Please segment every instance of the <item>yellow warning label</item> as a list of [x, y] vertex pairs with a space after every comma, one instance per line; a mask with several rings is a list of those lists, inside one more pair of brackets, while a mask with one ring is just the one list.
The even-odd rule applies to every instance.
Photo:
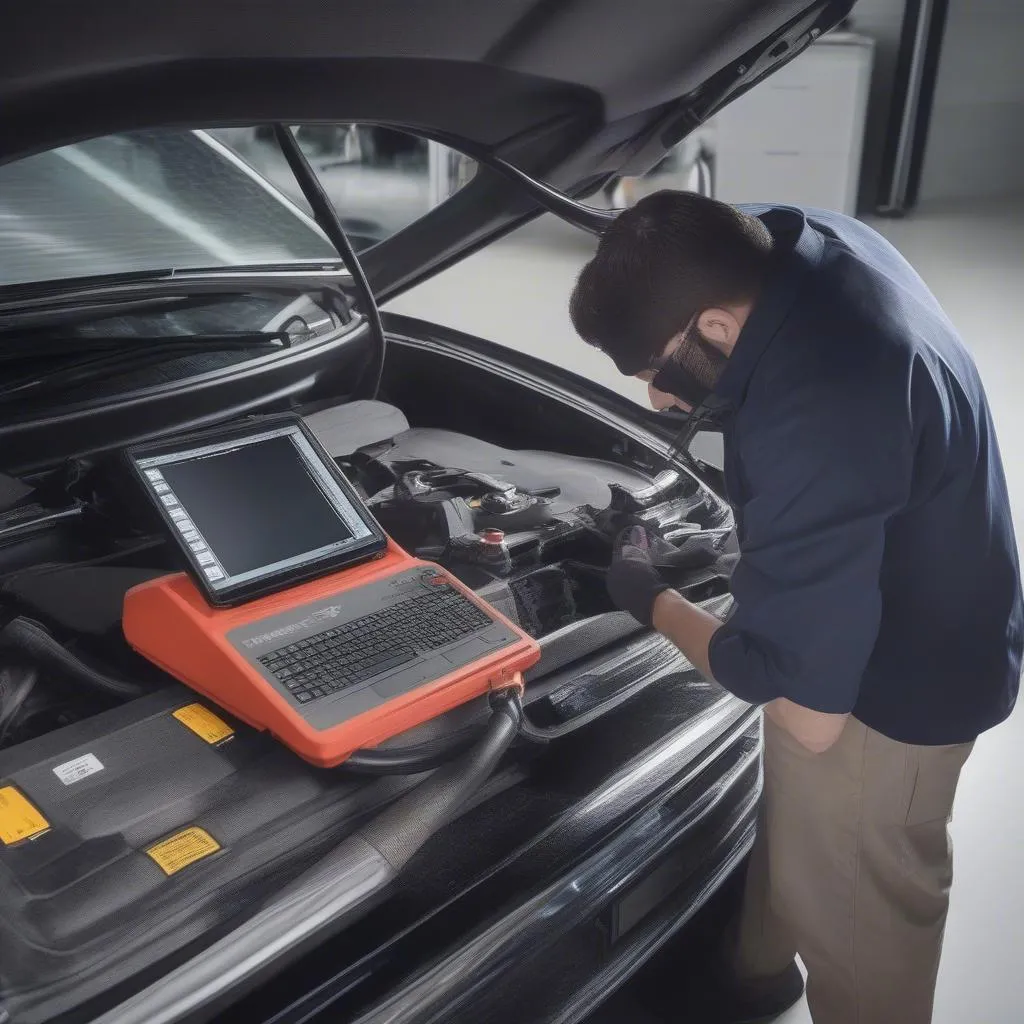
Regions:
[[43, 816], [28, 800], [22, 793], [12, 786], [0, 787], [0, 842], [6, 845], [11, 845], [34, 837], [50, 829], [49, 823]]
[[174, 711], [172, 716], [209, 744], [217, 744], [230, 737], [234, 734], [234, 730], [218, 716], [204, 706], [197, 702]]
[[171, 876], [194, 863], [221, 850], [220, 844], [202, 828], [191, 827], [168, 838], [149, 848], [145, 851], [167, 875]]

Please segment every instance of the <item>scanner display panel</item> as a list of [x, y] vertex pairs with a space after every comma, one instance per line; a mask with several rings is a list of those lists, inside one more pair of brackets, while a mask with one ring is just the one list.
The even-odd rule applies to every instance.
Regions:
[[216, 593], [354, 553], [378, 538], [356, 495], [350, 494], [327, 469], [298, 426], [284, 425], [239, 438], [206, 443], [191, 449], [138, 457], [135, 464], [203, 584]]

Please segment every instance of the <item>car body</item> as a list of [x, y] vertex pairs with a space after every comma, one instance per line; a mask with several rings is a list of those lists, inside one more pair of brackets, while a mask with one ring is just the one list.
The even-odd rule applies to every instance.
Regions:
[[[253, 5], [245, 14], [197, 3], [142, 10], [120, 1], [92, 10], [44, 1], [9, 12], [0, 76], [0, 596], [7, 623], [0, 632], [0, 783], [34, 800], [47, 827], [0, 844], [0, 999], [13, 1021], [342, 1020], [363, 1023], [582, 1021], [734, 879], [752, 840], [760, 781], [758, 712], [702, 678], [672, 645], [610, 606], [601, 581], [616, 528], [639, 519], [703, 553], [673, 582], [717, 614], [727, 614], [731, 516], [713, 469], [673, 451], [681, 420], [651, 413], [561, 368], [431, 323], [385, 314], [379, 332], [356, 273], [383, 302], [547, 209], [590, 231], [609, 216], [574, 199], [656, 164], [694, 125], [838, 22], [850, 4], [803, 0], [623, 5], [514, 2], [470, 8], [444, 0], [420, 4]], [[175, 567], [165, 540], [147, 528], [116, 469], [119, 453], [134, 442], [284, 410], [300, 413], [401, 545], [440, 561], [540, 640], [542, 660], [527, 676], [524, 705], [544, 742], [520, 741], [469, 803], [419, 850], [396, 879], [380, 877], [344, 843], [360, 824], [425, 784], [420, 774], [379, 776], [309, 767], [268, 736], [234, 722], [226, 747], [199, 741], [173, 718], [191, 694], [127, 649], [118, 625], [125, 588]], [[428, 143], [456, 152], [460, 188], [405, 224], [360, 219], [338, 199], [338, 220], [356, 235], [357, 266], [303, 180], [285, 187], [238, 140], [265, 146], [270, 123], [302, 125], [313, 168], [333, 145], [352, 155], [358, 124], [421, 141], [391, 148], [391, 163]], [[179, 874], [160, 873], [145, 852], [163, 836], [200, 821], [221, 840], [218, 856]], [[457, 530], [439, 508], [479, 531], [501, 527], [511, 539], [512, 571], [497, 574], [458, 555]], [[489, 711], [484, 698], [391, 741], [392, 752], [480, 728]], [[48, 16], [60, 34], [44, 42]]]

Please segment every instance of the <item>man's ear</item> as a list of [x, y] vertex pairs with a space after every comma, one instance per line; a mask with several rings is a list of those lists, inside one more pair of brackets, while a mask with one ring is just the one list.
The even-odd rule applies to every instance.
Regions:
[[697, 328], [703, 338], [710, 344], [727, 356], [731, 354], [740, 334], [742, 325], [735, 315], [727, 310], [719, 308], [713, 308], [702, 311], [697, 320]]

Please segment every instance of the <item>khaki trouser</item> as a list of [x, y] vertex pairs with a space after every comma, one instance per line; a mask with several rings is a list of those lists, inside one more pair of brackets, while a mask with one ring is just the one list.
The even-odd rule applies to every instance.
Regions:
[[952, 879], [952, 850], [947, 830], [959, 774], [974, 744], [936, 747], [913, 746], [888, 739], [851, 717], [834, 747], [814, 755], [775, 723], [765, 718], [764, 787], [758, 835], [749, 866], [739, 932], [738, 965], [741, 976], [754, 977], [781, 972], [798, 952], [808, 970], [807, 998], [815, 1024], [929, 1024]]

